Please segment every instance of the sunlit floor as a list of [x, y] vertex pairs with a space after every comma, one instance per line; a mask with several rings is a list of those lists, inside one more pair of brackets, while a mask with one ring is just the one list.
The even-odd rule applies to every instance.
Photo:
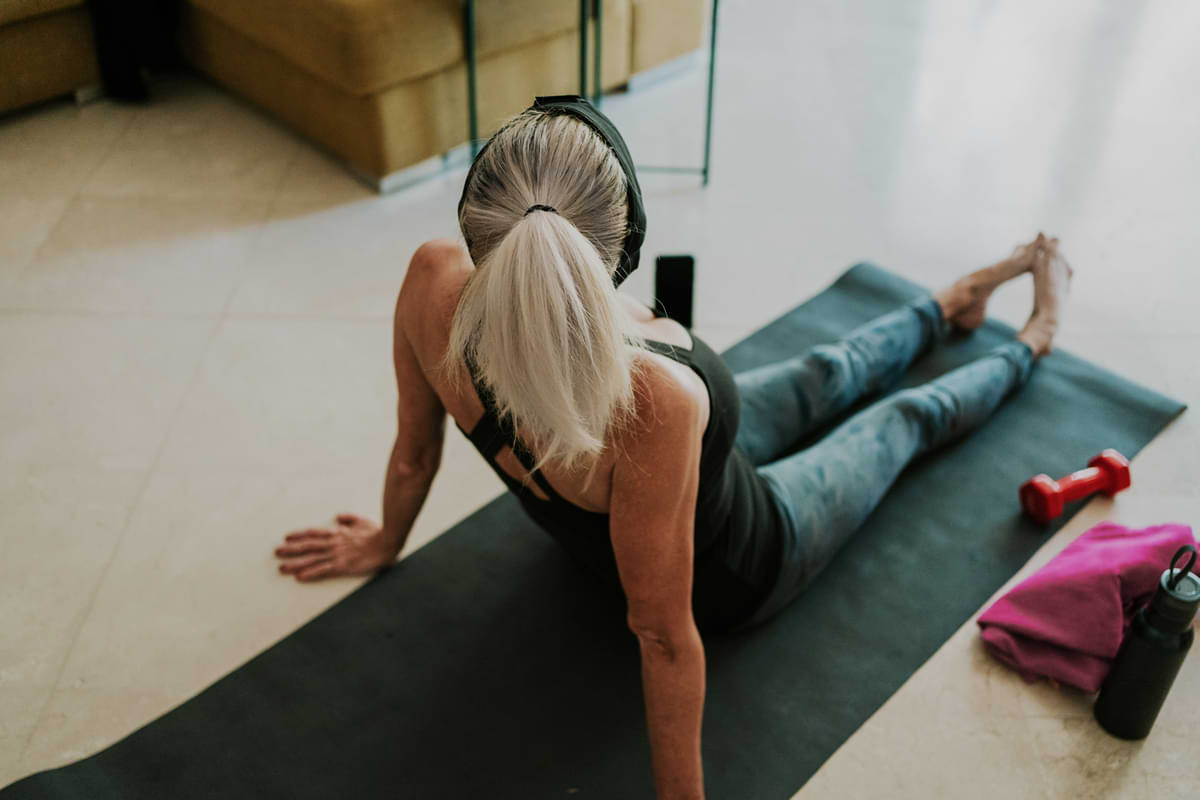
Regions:
[[[185, 700], [356, 588], [355, 579], [305, 586], [275, 573], [272, 549], [284, 533], [348, 510], [378, 516], [382, 476], [394, 432], [389, 315], [410, 254], [426, 238], [457, 235], [454, 212], [463, 169], [383, 198], [369, 193], [327, 157], [253, 107], [197, 79], [161, 80], [151, 106], [54, 103], [0, 119], [0, 784], [92, 753]], [[872, 260], [932, 287], [997, 258], [1041, 229], [1059, 235], [1077, 274], [1060, 346], [1194, 405], [1200, 401], [1200, 102], [1200, 5], [1193, 2], [1074, 2], [726, 0], [722, 5], [711, 184], [685, 176], [644, 176], [650, 223], [644, 264], [664, 252], [691, 252], [697, 260], [696, 330], [721, 350], [811, 295], [855, 261]], [[803, 788], [804, 797], [1182, 797], [1200, 791], [1194, 703], [1169, 703], [1149, 739], [1139, 744], [1111, 739], [1093, 724], [1088, 696], [1024, 683], [983, 654], [972, 618]], [[1045, 545], [1015, 583], [1101, 518], [1141, 526], [1167, 521], [1200, 522], [1200, 436], [1193, 409], [1134, 460], [1134, 487], [1114, 501], [1097, 501]], [[697, 163], [702, 139], [704, 60], [682, 74], [605, 102], [640, 163]], [[442, 467], [407, 553], [501, 492], [500, 483], [452, 426]], [[1022, 280], [996, 296], [993, 315], [1018, 325], [1029, 311], [1032, 285]], [[1200, 657], [1192, 656], [1177, 681], [1175, 697], [1200, 694]], [[628, 291], [649, 301], [652, 268], [633, 276]]]

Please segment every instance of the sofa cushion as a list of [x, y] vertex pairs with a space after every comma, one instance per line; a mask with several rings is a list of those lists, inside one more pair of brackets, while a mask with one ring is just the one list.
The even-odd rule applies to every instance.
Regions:
[[578, 30], [579, 14], [579, 4], [570, 0], [476, 0], [476, 30], [478, 54], [481, 58], [552, 37], [569, 30]]
[[0, 26], [0, 113], [75, 91], [79, 88], [98, 84], [99, 76], [89, 15], [83, 6], [40, 15]]
[[[373, 94], [402, 82], [443, 69], [465, 60], [463, 0], [225, 0], [186, 0], [244, 36], [272, 50], [304, 70], [354, 95]], [[476, 0], [477, 45], [480, 58], [576, 27], [579, 5], [562, 0]]]
[[[464, 143], [468, 139], [465, 65], [461, 62], [370, 95], [352, 94], [300, 68], [296, 64], [192, 4], [184, 8], [181, 45], [189, 61], [201, 71], [272, 112], [349, 163], [359, 172], [378, 178]], [[488, 136], [505, 119], [527, 107], [536, 95], [571, 93], [578, 90], [577, 30], [572, 28], [523, 47], [511, 48], [480, 59], [478, 105], [481, 136]], [[605, 0], [605, 49], [613, 55], [604, 61], [605, 85], [610, 88], [628, 79], [629, 0]]]
[[0, 0], [0, 25], [2, 25], [69, 8], [83, 5], [85, 0]]
[[698, 49], [704, 45], [704, 34], [712, 0], [633, 0], [633, 13], [631, 59], [630, 72], [635, 74], [645, 71], [684, 54]]
[[463, 56], [460, 0], [252, 0], [186, 0], [243, 35], [271, 49], [303, 69], [352, 94], [374, 93], [396, 82], [447, 67]]

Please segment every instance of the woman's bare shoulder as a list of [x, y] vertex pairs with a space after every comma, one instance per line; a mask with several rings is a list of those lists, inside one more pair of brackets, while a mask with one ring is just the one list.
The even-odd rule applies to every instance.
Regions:
[[410, 259], [400, 292], [401, 299], [409, 314], [427, 315], [431, 312], [438, 320], [452, 313], [458, 301], [463, 284], [474, 269], [468, 251], [462, 243], [451, 239], [432, 239], [419, 246]]
[[461, 280], [472, 271], [473, 267], [469, 253], [462, 242], [444, 238], [430, 239], [418, 247], [411, 257], [405, 277], [405, 283], [414, 282], [428, 289], [437, 287], [456, 277]]
[[659, 354], [643, 353], [639, 360], [639, 367], [633, 374], [634, 390], [637, 400], [637, 423], [625, 433], [628, 437], [639, 438], [651, 430], [682, 418], [699, 417], [701, 433], [710, 413], [708, 393], [704, 383], [691, 368]]
[[394, 337], [404, 336], [416, 351], [422, 365], [433, 364], [434, 355], [442, 351], [464, 283], [473, 269], [468, 252], [462, 243], [447, 239], [434, 239], [422, 244], [411, 257], [396, 301], [394, 324]]

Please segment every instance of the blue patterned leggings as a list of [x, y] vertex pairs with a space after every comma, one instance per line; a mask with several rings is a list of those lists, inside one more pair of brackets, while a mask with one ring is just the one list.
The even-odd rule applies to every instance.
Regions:
[[769, 487], [787, 527], [780, 578], [769, 597], [748, 624], [757, 624], [779, 611], [810, 583], [879, 503], [904, 467], [914, 458], [971, 431], [988, 419], [1010, 392], [1027, 381], [1035, 361], [1031, 349], [1017, 340], [997, 347], [984, 356], [923, 385], [893, 393], [852, 416], [813, 445], [784, 457], [806, 438], [862, 398], [893, 386], [916, 358], [944, 338], [947, 329], [936, 301], [925, 297], [855, 329], [838, 342], [814, 347], [795, 357], [734, 375], [741, 397], [741, 419], [736, 442]]

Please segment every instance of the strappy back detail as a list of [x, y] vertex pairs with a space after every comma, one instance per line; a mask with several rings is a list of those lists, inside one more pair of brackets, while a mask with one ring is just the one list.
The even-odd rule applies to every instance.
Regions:
[[650, 350], [678, 361], [684, 362], [690, 365], [693, 361], [694, 349], [694, 339], [693, 342], [693, 348], [686, 348], [682, 346], [656, 340], [645, 339], [645, 342]]
[[473, 386], [484, 406], [484, 414], [469, 433], [456, 422], [457, 426], [512, 490], [529, 495], [527, 487], [519, 480], [514, 478], [499, 466], [495, 459], [497, 455], [507, 445], [549, 500], [531, 495], [539, 503], [553, 502], [564, 503], [584, 513], [602, 514], [572, 503], [555, 490], [539, 469], [535, 469], [536, 460], [533, 454], [519, 437], [510, 417], [500, 419], [493, 392], [477, 377], [478, 370], [473, 360], [468, 355], [467, 364]]
[[[599, 512], [584, 508], [570, 501], [557, 492], [539, 469], [535, 469], [536, 460], [532, 452], [518, 436], [511, 418], [500, 419], [494, 394], [478, 377], [478, 368], [468, 355], [467, 362], [472, 384], [484, 407], [484, 414], [469, 432], [456, 422], [459, 429], [512, 490], [524, 494], [529, 494], [528, 488], [519, 480], [513, 477], [496, 463], [496, 456], [504, 447], [508, 446], [536, 484], [545, 494], [547, 499], [531, 495], [537, 501], [542, 503], [553, 502], [566, 504], [572, 508], [584, 513], [607, 516], [607, 512]], [[646, 339], [648, 349], [691, 367], [693, 349], [655, 340]]]
[[[720, 356], [701, 338], [691, 334], [692, 348], [646, 339], [646, 348], [693, 369], [705, 383], [710, 399], [709, 422], [702, 436], [694, 530], [693, 612], [700, 631], [722, 629], [749, 618], [769, 592], [782, 552], [783, 522], [765, 484], [735, 443], [739, 419], [739, 400], [735, 378]], [[542, 473], [533, 469], [535, 457], [516, 434], [512, 420], [500, 421], [494, 397], [482, 383], [475, 365], [468, 362], [472, 383], [484, 406], [484, 413], [472, 431], [461, 430], [515, 496], [531, 520], [560, 544], [568, 554], [617, 594], [623, 588], [610, 535], [610, 514], [579, 507], [556, 492]], [[514, 477], [496, 463], [496, 457], [507, 445], [530, 475], [526, 482]], [[527, 482], [533, 481], [545, 494], [536, 493]]]

